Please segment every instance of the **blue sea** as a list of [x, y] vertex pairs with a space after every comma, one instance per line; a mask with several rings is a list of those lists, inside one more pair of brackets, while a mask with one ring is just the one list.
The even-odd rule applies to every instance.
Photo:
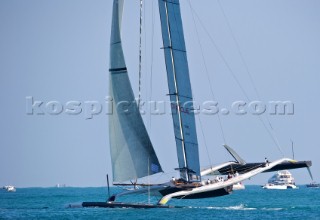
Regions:
[[[105, 201], [107, 196], [107, 189], [103, 187], [91, 188], [76, 188], [72, 187], [56, 188], [17, 188], [16, 193], [9, 193], [4, 190], [0, 190], [0, 219], [104, 219], [264, 219], [320, 219], [320, 189], [312, 188], [301, 186], [297, 189], [293, 190], [267, 190], [263, 189], [259, 186], [246, 186], [245, 190], [234, 191], [231, 195], [216, 198], [193, 200], [171, 200], [168, 204], [183, 206], [183, 208], [161, 209], [103, 208], [69, 208], [69, 204], [79, 204], [84, 201]], [[135, 199], [146, 203], [149, 201], [148, 197], [136, 196], [124, 198], [130, 200]], [[156, 202], [158, 198], [151, 196], [151, 202]], [[114, 192], [118, 190], [115, 188], [110, 189]]]

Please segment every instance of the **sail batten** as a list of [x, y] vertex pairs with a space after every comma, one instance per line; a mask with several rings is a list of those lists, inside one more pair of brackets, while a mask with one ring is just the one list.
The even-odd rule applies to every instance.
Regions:
[[192, 93], [185, 44], [180, 9], [179, 0], [158, 0], [163, 41], [163, 43], [169, 90], [174, 128], [179, 169], [181, 177], [187, 180], [200, 180], [200, 168], [198, 146], [194, 113]]
[[110, 48], [109, 87], [109, 94], [112, 96], [114, 105], [112, 110], [112, 114], [109, 117], [109, 130], [110, 150], [112, 163], [113, 179], [114, 182], [122, 182], [130, 180], [133, 180], [157, 173], [163, 172], [161, 166], [154, 150], [148, 134], [139, 111], [134, 95], [129, 78], [122, 48], [120, 32], [123, 6], [123, 0], [114, 0], [113, 4], [112, 27], [111, 31]]

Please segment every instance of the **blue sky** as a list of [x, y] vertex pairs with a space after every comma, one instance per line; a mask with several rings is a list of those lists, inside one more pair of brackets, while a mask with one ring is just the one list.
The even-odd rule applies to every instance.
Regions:
[[[32, 96], [34, 101], [44, 101], [44, 106], [51, 101], [62, 103], [65, 109], [67, 101], [98, 101], [103, 104], [108, 93], [108, 73], [110, 26], [112, 0], [78, 1], [2, 0], [0, 4], [0, 72], [1, 122], [0, 185], [13, 184], [19, 187], [44, 186], [53, 186], [58, 183], [64, 183], [70, 186], [102, 186], [106, 184], [105, 173], [111, 173], [111, 163], [109, 155], [108, 118], [103, 112], [87, 120], [84, 113], [73, 115], [63, 113], [55, 115], [50, 114], [49, 104], [43, 115], [27, 114], [27, 97]], [[206, 0], [200, 1], [190, 0], [194, 12], [193, 16], [187, 0], [180, 0], [194, 97], [199, 103], [212, 99], [204, 62], [207, 67], [212, 89], [220, 107], [230, 108], [232, 102], [247, 99], [230, 72], [230, 68], [250, 100], [271, 101], [293, 101], [295, 108], [294, 115], [268, 115], [276, 137], [285, 156], [291, 157], [291, 138], [294, 142], [296, 159], [313, 161], [313, 173], [316, 180], [320, 181], [318, 135], [320, 120], [319, 116], [320, 48], [319, 1], [286, 0], [276, 1], [233, 0], [220, 2], [226, 16], [224, 16], [218, 1]], [[142, 94], [144, 100], [167, 100], [167, 88], [158, 11], [156, 1], [146, 0], [144, 16]], [[250, 114], [243, 116], [230, 114], [220, 116], [227, 144], [231, 146], [247, 161], [263, 161], [265, 157], [274, 160], [283, 156], [257, 116]], [[152, 141], [164, 170], [171, 176], [177, 163], [171, 117], [168, 113], [161, 116], [143, 116]], [[139, 2], [126, 0], [123, 21], [123, 45], [128, 69], [134, 92], [138, 95]], [[201, 162], [203, 166], [224, 162], [232, 159], [222, 147], [224, 142], [216, 116], [200, 115], [202, 127], [197, 123]], [[310, 179], [305, 169], [292, 171], [297, 183], [308, 183]], [[268, 173], [254, 178], [246, 184], [263, 184], [272, 174]], [[233, 37], [234, 36], [254, 82], [253, 87]], [[260, 95], [256, 97], [255, 86]], [[213, 40], [221, 52], [213, 45]], [[229, 22], [233, 35], [228, 27]]]

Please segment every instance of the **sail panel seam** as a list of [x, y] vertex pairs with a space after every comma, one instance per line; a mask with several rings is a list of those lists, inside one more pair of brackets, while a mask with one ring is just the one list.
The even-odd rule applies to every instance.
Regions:
[[167, 49], [176, 51], [186, 53], [186, 50], [178, 49], [174, 48], [171, 46], [166, 46], [168, 47], [163, 47], [159, 49]]
[[189, 99], [193, 100], [192, 97], [181, 95], [177, 93], [170, 93], [166, 95], [171, 96], [177, 96]]
[[116, 41], [118, 42], [110, 43], [110, 45], [120, 44], [122, 42], [120, 41]]

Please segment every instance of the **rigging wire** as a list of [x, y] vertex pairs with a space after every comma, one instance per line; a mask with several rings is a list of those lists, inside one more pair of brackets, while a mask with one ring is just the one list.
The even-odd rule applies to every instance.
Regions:
[[[150, 81], [149, 83], [150, 87], [150, 91], [149, 102], [150, 104], [152, 100], [153, 90], [152, 92], [153, 78], [153, 65], [154, 47], [154, 13], [154, 1], [152, 1], [151, 20], [152, 24], [151, 39], [151, 53], [150, 60], [151, 58], [150, 65]], [[152, 118], [151, 111], [151, 107], [149, 104], [149, 130], [151, 133], [151, 126]]]
[[[191, 6], [192, 11], [196, 16], [200, 24], [209, 38], [211, 42], [215, 48], [222, 60], [225, 65], [229, 71], [229, 72], [233, 78], [248, 101], [250, 101], [251, 100], [245, 90], [241, 84], [239, 80], [226, 60], [221, 51], [215, 42], [215, 41], [208, 31], [200, 18], [194, 9]], [[270, 136], [273, 142], [274, 142], [282, 156], [284, 156], [284, 155], [281, 149], [279, 142], [277, 138], [274, 134], [274, 131], [271, 125], [271, 132], [268, 128], [263, 120], [262, 120], [260, 115], [259, 114], [259, 118], [267, 132]], [[271, 124], [269, 120], [268, 119], [269, 124]], [[190, 0], [189, 0], [189, 4], [190, 2]]]
[[215, 42], [215, 41], [208, 31], [200, 18], [196, 12], [193, 8], [194, 7], [191, 7], [192, 11], [196, 16], [199, 22], [215, 48], [222, 60], [225, 65], [231, 74], [231, 75], [236, 82], [247, 99], [250, 100], [248, 95], [245, 90], [242, 86], [239, 80], [234, 73], [232, 69], [223, 55], [223, 54]]
[[142, 24], [143, 26], [142, 22], [143, 4], [143, 0], [140, 0], [140, 17], [139, 35], [139, 77], [138, 94], [138, 108], [140, 108], [141, 91], [141, 83], [142, 67]]
[[259, 99], [261, 100], [260, 95], [256, 86], [255, 85], [252, 75], [249, 70], [249, 68], [240, 49], [239, 43], [238, 42], [233, 31], [232, 30], [229, 20], [227, 17], [225, 12], [220, 1], [221, 0], [217, 0], [217, 1], [222, 12], [224, 18], [227, 24], [227, 26], [231, 34], [231, 36], [236, 45], [237, 51], [238, 52], [242, 62], [243, 63], [250, 80], [251, 83], [258, 98]]
[[[148, 47], [147, 28], [146, 21], [147, 16], [146, 15], [147, 7], [147, 3], [149, 1], [146, 1], [145, 3], [144, 1], [143, 12], [143, 24], [144, 40], [144, 53], [145, 61], [143, 67], [143, 69], [146, 73], [146, 78], [147, 76], [148, 62], [147, 57], [148, 59], [147, 52]], [[146, 92], [145, 96], [146, 98], [144, 99], [148, 99], [148, 88], [149, 87], [145, 86], [146, 87], [145, 92]], [[148, 82], [148, 79], [146, 79], [146, 81], [143, 85], [147, 84], [146, 82]]]
[[[190, 7], [192, 16], [193, 21], [195, 28], [196, 33], [198, 42], [201, 52], [203, 63], [205, 68], [206, 76], [208, 80], [211, 94], [214, 100], [216, 100], [215, 96], [213, 91], [212, 84], [209, 74], [209, 73], [205, 59], [203, 51], [203, 48], [200, 39], [197, 27], [194, 16], [194, 11], [191, 5], [191, 4], [190, 0], [188, 0], [189, 6]], [[225, 136], [224, 131], [222, 124], [221, 119], [218, 113], [217, 115], [220, 129], [224, 143], [225, 144], [227, 144]], [[200, 119], [200, 116], [199, 117]]]
[[212, 167], [212, 163], [210, 155], [207, 144], [203, 129], [203, 128], [200, 116], [196, 117], [198, 118], [201, 130], [202, 135], [204, 140], [204, 144], [206, 149], [207, 154], [210, 166], [211, 167]]
[[[201, 50], [202, 59], [205, 69], [206, 76], [208, 80], [211, 94], [214, 100], [216, 100], [215, 97], [213, 90], [212, 85], [211, 79], [210, 79], [208, 70], [204, 55], [203, 50], [198, 31], [193, 12], [190, 0], [188, 0], [189, 6], [190, 7], [193, 21], [198, 42], [200, 50]], [[198, 116], [199, 123], [203, 138], [205, 147], [206, 149], [209, 162], [210, 166], [212, 166], [212, 162], [208, 148], [207, 142], [204, 134], [203, 127], [201, 120], [200, 115], [196, 115]], [[219, 115], [220, 114], [217, 114], [219, 125], [224, 144], [226, 144], [226, 140], [224, 132], [222, 125], [221, 119]]]
[[[232, 38], [235, 43], [237, 51], [245, 68], [246, 72], [249, 77], [251, 85], [252, 85], [258, 99], [261, 100], [262, 100], [257, 88], [254, 82], [252, 75], [241, 51], [240, 46], [231, 27], [229, 20], [226, 14], [220, 1], [221, 0], [217, 0], [219, 7], [222, 12], [224, 18], [227, 24], [227, 26], [231, 34]], [[282, 155], [284, 155], [282, 151], [281, 146], [275, 133], [274, 134], [270, 133], [269, 129], [268, 128], [265, 124], [261, 117], [259, 116], [260, 119], [266, 129], [275, 140], [277, 146]], [[272, 131], [275, 132], [275, 131], [271, 123], [269, 118], [266, 114], [265, 117]]]

